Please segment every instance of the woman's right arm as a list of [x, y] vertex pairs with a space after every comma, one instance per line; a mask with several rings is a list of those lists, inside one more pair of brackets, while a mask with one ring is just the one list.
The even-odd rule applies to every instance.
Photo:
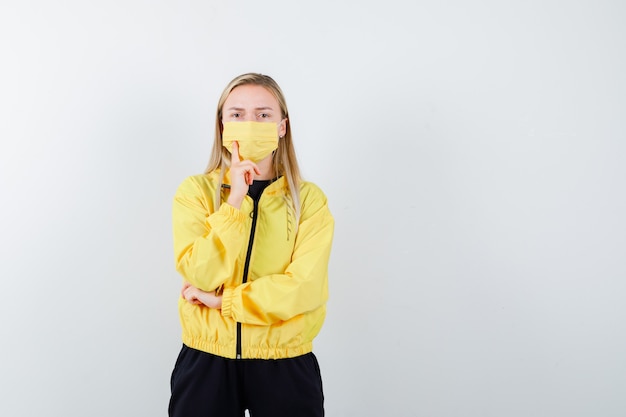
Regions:
[[239, 210], [224, 202], [216, 211], [212, 206], [213, 196], [208, 194], [198, 181], [198, 177], [188, 177], [179, 187], [174, 198], [173, 207], [173, 232], [176, 269], [188, 283], [199, 289], [206, 291], [214, 291], [232, 277], [235, 270], [236, 263], [246, 239], [246, 216]]

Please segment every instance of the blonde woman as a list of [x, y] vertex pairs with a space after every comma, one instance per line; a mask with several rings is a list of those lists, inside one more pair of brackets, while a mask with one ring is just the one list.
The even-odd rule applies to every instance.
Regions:
[[327, 274], [334, 224], [325, 195], [317, 186], [301, 179], [293, 145], [287, 107], [282, 91], [270, 76], [251, 73], [239, 76], [229, 83], [218, 102], [214, 145], [206, 173], [185, 179], [176, 192], [173, 207], [173, 224], [176, 270], [184, 277], [179, 306], [183, 345], [172, 374], [169, 413], [172, 417], [243, 416], [246, 408], [253, 417], [324, 416], [322, 383], [318, 363], [312, 351], [312, 343], [324, 322], [328, 292]]

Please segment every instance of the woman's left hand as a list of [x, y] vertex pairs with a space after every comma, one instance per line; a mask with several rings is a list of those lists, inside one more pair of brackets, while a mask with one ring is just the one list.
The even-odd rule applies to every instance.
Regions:
[[220, 309], [222, 304], [222, 295], [217, 296], [215, 291], [209, 292], [203, 291], [193, 286], [187, 282], [184, 282], [181, 291], [181, 296], [188, 302], [192, 304], [199, 305], [204, 305], [210, 308]]

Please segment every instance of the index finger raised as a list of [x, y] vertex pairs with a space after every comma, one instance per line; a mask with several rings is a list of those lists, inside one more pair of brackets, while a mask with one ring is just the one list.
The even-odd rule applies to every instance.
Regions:
[[232, 155], [231, 159], [238, 162], [241, 161], [241, 160], [238, 149], [238, 143], [237, 141], [233, 141], [232, 146], [231, 157]]

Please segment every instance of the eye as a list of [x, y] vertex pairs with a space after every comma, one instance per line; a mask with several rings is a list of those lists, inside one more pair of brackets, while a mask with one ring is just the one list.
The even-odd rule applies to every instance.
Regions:
[[231, 118], [238, 118], [242, 115], [239, 113], [232, 113], [231, 116]]
[[270, 114], [266, 113], [261, 113], [258, 115], [260, 116], [258, 117], [263, 119], [271, 117]]

